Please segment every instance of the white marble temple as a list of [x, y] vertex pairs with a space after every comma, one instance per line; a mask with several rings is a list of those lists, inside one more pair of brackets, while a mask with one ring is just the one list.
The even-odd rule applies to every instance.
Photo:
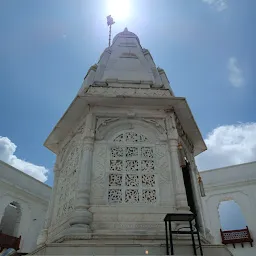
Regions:
[[[138, 37], [126, 29], [114, 37], [113, 44], [104, 51], [98, 63], [90, 68], [77, 95], [46, 141], [45, 146], [57, 155], [53, 192], [43, 230], [38, 240], [38, 250], [33, 254], [78, 254], [82, 255], [91, 254], [108, 255], [144, 254], [147, 247], [150, 254], [165, 254], [164, 214], [176, 212], [185, 213], [191, 210], [187, 199], [182, 170], [180, 165], [178, 144], [182, 147], [182, 153], [190, 164], [190, 171], [194, 206], [193, 211], [197, 213], [203, 243], [208, 255], [230, 255], [220, 246], [211, 246], [207, 240], [207, 231], [202, 211], [202, 203], [197, 179], [198, 171], [193, 158], [207, 149], [185, 98], [175, 97], [171, 89], [166, 75], [163, 69], [157, 68], [149, 51], [142, 48]], [[180, 253], [192, 255], [190, 237], [181, 238], [175, 237], [175, 245]]]

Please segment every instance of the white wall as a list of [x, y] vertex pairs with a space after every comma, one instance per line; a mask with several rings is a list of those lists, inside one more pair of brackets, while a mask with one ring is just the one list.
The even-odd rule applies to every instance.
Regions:
[[[256, 212], [256, 161], [251, 163], [243, 164], [201, 172], [201, 175], [203, 180], [206, 193], [206, 196], [203, 201], [207, 225], [214, 237], [214, 243], [221, 243], [220, 230], [221, 226], [219, 216], [218, 209], [220, 202], [228, 200], [234, 200], [240, 207], [253, 239], [256, 240], [256, 224], [255, 220]], [[246, 255], [244, 256], [256, 255], [256, 243], [252, 249], [248, 243], [243, 249], [240, 244], [237, 244], [235, 250], [232, 245], [227, 245], [234, 255]]]
[[5, 209], [11, 202], [15, 202], [19, 205], [21, 212], [21, 217], [19, 226], [17, 230], [17, 236], [21, 236], [21, 252], [29, 252], [33, 250], [36, 246], [36, 241], [43, 224], [48, 205], [48, 201], [50, 197], [51, 188], [45, 184], [40, 182], [18, 170], [1, 161], [0, 162], [0, 222], [4, 214]]

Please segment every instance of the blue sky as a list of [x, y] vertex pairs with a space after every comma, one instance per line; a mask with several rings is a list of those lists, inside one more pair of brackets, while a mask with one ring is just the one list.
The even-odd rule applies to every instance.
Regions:
[[[254, 49], [256, 44], [255, 29], [256, 18], [254, 14], [256, 2], [251, 0], [192, 0], [127, 0], [130, 4], [130, 15], [125, 19], [117, 19], [113, 29], [113, 34], [120, 32], [126, 27], [139, 36], [142, 46], [149, 49], [157, 65], [165, 69], [176, 96], [186, 96], [209, 150], [197, 159], [199, 170], [209, 169], [256, 160], [256, 130], [255, 97], [256, 93], [255, 80], [255, 65], [256, 53]], [[55, 155], [44, 147], [43, 143], [54, 126], [70, 104], [80, 87], [89, 67], [98, 61], [100, 55], [108, 44], [108, 30], [105, 17], [109, 14], [109, 0], [80, 1], [54, 0], [1, 0], [0, 5], [0, 30], [1, 36], [0, 59], [0, 107], [1, 111], [0, 138], [0, 159], [44, 181], [48, 175], [46, 183], [52, 186], [52, 169], [55, 159]]]

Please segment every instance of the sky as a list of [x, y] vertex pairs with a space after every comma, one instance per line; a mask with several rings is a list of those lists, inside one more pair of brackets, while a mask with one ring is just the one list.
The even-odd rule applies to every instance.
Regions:
[[256, 91], [255, 62], [256, 56], [255, 47], [256, 43], [255, 28], [256, 18], [254, 14], [256, 2], [252, 0], [101, 0], [89, 1], [85, 0], [21, 0], [0, 0], [0, 31], [1, 35], [0, 54], [0, 107], [1, 111], [0, 134], [0, 159], [52, 186], [53, 180], [52, 171], [56, 156], [43, 146], [44, 141], [76, 95], [90, 66], [98, 62], [99, 57], [108, 44], [108, 29], [105, 17], [111, 13], [116, 22], [112, 28], [113, 36], [126, 27], [139, 36], [142, 46], [150, 51], [157, 66], [164, 68], [176, 96], [186, 97], [196, 121], [208, 147], [207, 151], [196, 158], [199, 171], [256, 160], [256, 105], [255, 101]]

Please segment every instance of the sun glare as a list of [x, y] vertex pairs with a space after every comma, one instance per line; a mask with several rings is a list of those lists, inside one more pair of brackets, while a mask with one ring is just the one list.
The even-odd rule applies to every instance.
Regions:
[[128, 19], [130, 15], [130, 0], [107, 0], [107, 7], [108, 15], [110, 15], [113, 17], [114, 21], [122, 21]]

